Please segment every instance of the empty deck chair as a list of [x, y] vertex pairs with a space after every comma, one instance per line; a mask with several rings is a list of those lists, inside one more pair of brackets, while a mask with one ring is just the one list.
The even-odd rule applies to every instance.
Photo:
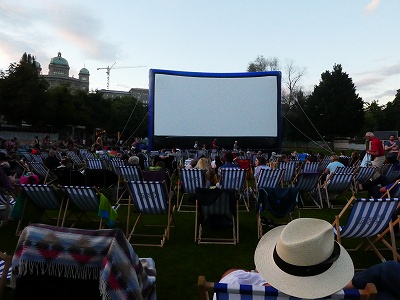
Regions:
[[[215, 282], [207, 282], [205, 276], [198, 276], [198, 285], [200, 292], [200, 300], [207, 300], [212, 299], [208, 293], [215, 293], [217, 299], [232, 300], [237, 299], [260, 300], [302, 300], [301, 298], [293, 297], [285, 294], [271, 286], [262, 286], [239, 284], [230, 284]], [[341, 299], [346, 300], [355, 299], [368, 300], [371, 295], [375, 295], [377, 292], [375, 287], [369, 284], [364, 290], [352, 289], [343, 289], [327, 297], [319, 298], [320, 300], [325, 299]]]
[[124, 199], [128, 200], [129, 196], [127, 195], [126, 198], [123, 198], [125, 194], [128, 194], [124, 181], [142, 181], [143, 179], [143, 175], [142, 171], [139, 166], [127, 165], [129, 166], [123, 165], [117, 165], [116, 168], [118, 176], [117, 195], [117, 205], [123, 204], [120, 201]]
[[[22, 223], [24, 222], [24, 217], [26, 212], [27, 206], [33, 205], [38, 209], [37, 213], [34, 217], [34, 221], [38, 222], [39, 218], [44, 214], [49, 220], [53, 219], [45, 212], [52, 211], [58, 211], [56, 226], [61, 225], [62, 216], [62, 212], [64, 208], [64, 200], [63, 195], [60, 195], [59, 191], [55, 190], [54, 186], [50, 185], [32, 184], [26, 184], [20, 186], [25, 196], [25, 201], [23, 207], [22, 214], [17, 226], [16, 232], [17, 234], [20, 232]], [[36, 211], [36, 209], [28, 209], [31, 211]]]
[[33, 172], [33, 173], [37, 174], [40, 179], [40, 182], [44, 184], [50, 184], [57, 180], [56, 176], [43, 164], [42, 163], [31, 161], [33, 162], [28, 162], [29, 167], [30, 167]]
[[[63, 227], [70, 214], [73, 214], [77, 216], [72, 226], [84, 216], [91, 220], [88, 214], [90, 213], [94, 214], [100, 218], [99, 225], [99, 229], [102, 228], [103, 222], [103, 218], [106, 222], [108, 227], [113, 227], [117, 219], [117, 213], [111, 206], [107, 199], [94, 187], [72, 186], [64, 186], [63, 189], [66, 195], [67, 201], [62, 223]], [[69, 213], [68, 210], [71, 210], [72, 213]]]
[[278, 187], [282, 181], [282, 177], [284, 176], [285, 170], [283, 169], [261, 169], [260, 172], [258, 179], [256, 182], [256, 186], [257, 190], [260, 188], [266, 187], [273, 188]]
[[238, 202], [235, 196], [235, 189], [218, 189], [196, 188], [196, 209], [195, 226], [194, 241], [200, 244], [232, 244], [236, 245], [239, 241], [239, 225]]
[[303, 164], [302, 162], [301, 170], [304, 172], [318, 172], [319, 168], [319, 163], [317, 162], [304, 162]]
[[86, 161], [86, 165], [88, 169], [97, 170], [107, 169], [106, 168], [104, 164], [103, 165], [103, 160], [98, 158], [94, 158], [96, 159], [87, 159]]
[[327, 204], [330, 209], [332, 206], [329, 196], [329, 194], [334, 194], [337, 196], [342, 194], [346, 191], [351, 189], [350, 188], [352, 183], [353, 174], [351, 173], [344, 174], [335, 172], [329, 176], [325, 182], [320, 188], [321, 189], [320, 193], [321, 197], [320, 201], [322, 204], [322, 197], [324, 197]]
[[[318, 172], [301, 172], [296, 175], [293, 186], [296, 187], [300, 188], [300, 190], [303, 194], [304, 195], [309, 195], [309, 196], [313, 201], [318, 208], [322, 208], [323, 204], [321, 199], [319, 186], [320, 173]], [[304, 204], [303, 208], [310, 208], [310, 206], [308, 206], [303, 203]], [[315, 198], [318, 197], [318, 200]], [[319, 204], [318, 202], [319, 199]]]
[[10, 279], [11, 275], [11, 271], [12, 256], [8, 255], [7, 254], [7, 253], [0, 252], [0, 299], [2, 298], [2, 294], [5, 286], [6, 286], [6, 281]]
[[296, 172], [297, 164], [296, 162], [279, 162], [278, 167], [278, 169], [284, 169], [285, 171], [282, 178], [282, 183], [285, 184], [289, 185], [293, 180], [295, 176]]
[[81, 168], [85, 167], [85, 161], [84, 161], [73, 151], [67, 151], [66, 153], [68, 158], [72, 161], [73, 164], [73, 168], [78, 169], [83, 169]]
[[[196, 188], [206, 188], [206, 175], [204, 170], [198, 169], [180, 169], [180, 179], [181, 185], [182, 195], [180, 195], [180, 190], [178, 187], [177, 200], [177, 211], [190, 211], [195, 212], [195, 198]], [[187, 203], [189, 204], [182, 204], [185, 196], [193, 198], [193, 204]], [[192, 209], [190, 210], [183, 210], [185, 208]]]
[[[126, 235], [128, 240], [133, 245], [156, 246], [163, 247], [165, 241], [169, 239], [171, 223], [173, 220], [173, 214], [175, 207], [171, 204], [172, 196], [168, 192], [165, 182], [130, 181], [125, 183], [130, 194], [129, 205], [127, 217]], [[138, 225], [139, 220], [144, 227], [149, 226], [162, 228], [159, 234], [152, 232], [137, 233]], [[162, 216], [164, 220], [162, 223], [145, 225], [143, 221], [147, 216]], [[137, 217], [131, 230], [129, 232], [129, 223], [131, 216], [131, 206], [134, 206], [137, 213]], [[143, 242], [139, 243], [138, 238], [142, 237], [147, 238], [157, 238], [160, 243]]]
[[[392, 259], [397, 261], [400, 257], [396, 249], [396, 243], [393, 231], [393, 227], [392, 216], [399, 204], [399, 198], [381, 198], [377, 199], [367, 198], [358, 198], [352, 197], [340, 213], [340, 214], [335, 217], [333, 224], [337, 240], [340, 244], [343, 238], [366, 238], [355, 248], [349, 250], [359, 250], [366, 242], [368, 243], [367, 247], [370, 247], [382, 261], [387, 261], [375, 245], [380, 240], [392, 253]], [[341, 226], [342, 218], [344, 214], [351, 206], [351, 212], [345, 225]], [[386, 233], [390, 233], [390, 243], [385, 238]], [[396, 219], [395, 224], [399, 223], [399, 218]], [[375, 237], [374, 241], [370, 240]]]
[[249, 211], [249, 194], [244, 192], [247, 188], [246, 173], [247, 171], [243, 169], [227, 168], [220, 168], [221, 172], [220, 179], [220, 188], [225, 189], [231, 189], [236, 190], [239, 194], [239, 200], [243, 201], [246, 210]]

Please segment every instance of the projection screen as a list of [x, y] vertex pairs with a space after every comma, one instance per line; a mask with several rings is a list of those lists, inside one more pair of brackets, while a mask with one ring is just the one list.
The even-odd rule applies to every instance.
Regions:
[[238, 141], [241, 149], [262, 149], [279, 150], [281, 146], [281, 75], [280, 71], [262, 72], [230, 73], [205, 73], [150, 69], [149, 104], [149, 148], [155, 150], [163, 148], [192, 148], [195, 141], [209, 149], [213, 139], [217, 138], [219, 146], [226, 149], [232, 149], [233, 141]]

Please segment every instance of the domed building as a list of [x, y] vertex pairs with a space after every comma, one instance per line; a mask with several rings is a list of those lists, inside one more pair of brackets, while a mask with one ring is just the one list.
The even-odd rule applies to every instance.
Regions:
[[50, 83], [50, 88], [54, 88], [59, 85], [65, 84], [70, 86], [71, 89], [89, 91], [89, 79], [90, 73], [85, 67], [81, 69], [78, 75], [79, 78], [69, 77], [69, 72], [70, 68], [67, 60], [61, 56], [61, 52], [58, 52], [58, 56], [51, 58], [49, 66], [49, 70], [48, 75], [41, 75]]

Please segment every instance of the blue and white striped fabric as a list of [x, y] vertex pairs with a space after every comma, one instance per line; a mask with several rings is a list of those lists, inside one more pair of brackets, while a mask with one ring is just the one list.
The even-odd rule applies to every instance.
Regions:
[[93, 159], [88, 159], [86, 160], [87, 164], [87, 166], [89, 169], [98, 170], [104, 169], [103, 163], [101, 159], [97, 158]]
[[[351, 214], [345, 226], [340, 226], [340, 237], [369, 237], [378, 235], [388, 227], [389, 222], [399, 203], [399, 198], [381, 198], [377, 199], [359, 198], [354, 201]], [[335, 234], [337, 234], [336, 229], [335, 230]]]
[[146, 214], [167, 215], [169, 211], [168, 202], [168, 195], [165, 183], [161, 182], [145, 181], [128, 181], [127, 184], [129, 189], [132, 196], [133, 202], [136, 209], [138, 213]]
[[320, 162], [319, 164], [318, 171], [322, 173], [326, 168], [327, 166], [331, 161], [331, 156], [325, 156]]
[[318, 187], [318, 181], [320, 176], [318, 172], [300, 172], [297, 177], [297, 180], [295, 184], [295, 187], [299, 187], [304, 192], [310, 192], [316, 188]]
[[32, 159], [32, 161], [37, 162], [42, 164], [44, 163], [43, 160], [42, 156], [38, 154], [34, 155], [31, 155]]
[[244, 186], [246, 175], [246, 170], [242, 169], [228, 168], [220, 168], [221, 172], [221, 183], [220, 181], [221, 188], [226, 189], [234, 189], [240, 191], [242, 191]]
[[376, 171], [376, 167], [359, 167], [357, 170], [357, 174], [355, 178], [355, 182], [359, 182], [361, 183], [365, 182], [371, 178], [374, 174]]
[[200, 169], [181, 169], [181, 180], [182, 186], [184, 193], [191, 195], [194, 195], [196, 191], [196, 188], [205, 188], [206, 186], [205, 171]]
[[[217, 300], [301, 300], [301, 298], [293, 297], [283, 293], [280, 291], [270, 286], [241, 285], [236, 284], [214, 283], [214, 290]], [[359, 299], [361, 298], [359, 290], [355, 289], [343, 289], [329, 296], [319, 299]]]
[[44, 183], [54, 181], [56, 178], [50, 171], [48, 168], [41, 163], [32, 161], [33, 162], [28, 162], [28, 164], [34, 173], [38, 175], [40, 178], [44, 180]]
[[100, 200], [96, 190], [91, 187], [75, 186], [63, 186], [64, 190], [68, 198], [73, 204], [76, 207], [83, 212], [98, 212], [99, 208]]
[[15, 205], [15, 200], [12, 196], [8, 196], [4, 194], [4, 193], [0, 188], [0, 205], [6, 205], [8, 201], [10, 205]]
[[137, 166], [128, 166], [118, 165], [120, 166], [116, 166], [117, 171], [120, 177], [125, 181], [142, 181], [143, 179], [143, 177], [141, 169]]
[[268, 187], [273, 188], [278, 187], [279, 184], [285, 171], [286, 170], [280, 169], [261, 169], [257, 183], [257, 187], [260, 188]]
[[336, 173], [349, 174], [354, 174], [355, 168], [356, 167], [350, 167], [344, 166], [346, 167], [337, 167], [334, 172]]
[[318, 172], [319, 167], [319, 163], [317, 162], [310, 162], [306, 163], [306, 162], [302, 164], [302, 171], [305, 172]]
[[118, 174], [118, 170], [117, 167], [121, 166], [125, 166], [125, 161], [118, 157], [112, 157], [111, 159], [107, 161], [107, 163], [109, 167], [110, 170], [116, 174]]
[[30, 200], [39, 208], [43, 210], [60, 210], [62, 206], [62, 198], [57, 196], [54, 189], [52, 185], [45, 185], [27, 184], [25, 185], [21, 185], [22, 189]]
[[[5, 266], [6, 262], [4, 259], [3, 261], [0, 257], [0, 277], [2, 276]], [[9, 279], [11, 278], [12, 269], [10, 268], [8, 268], [6, 278]]]
[[282, 179], [284, 183], [290, 183], [293, 179], [294, 178], [297, 165], [297, 163], [295, 162], [279, 162], [278, 167], [278, 169], [284, 169], [285, 171]]
[[343, 174], [334, 172], [329, 178], [325, 185], [327, 193], [341, 193], [349, 189], [352, 181], [353, 175], [352, 173], [347, 173]]
[[388, 182], [393, 182], [400, 177], [400, 164], [390, 164], [388, 168], [386, 170], [383, 175], [387, 178]]
[[73, 151], [68, 151], [66, 152], [68, 157], [69, 158], [70, 158], [74, 164], [76, 164], [80, 165], [84, 164], [84, 160], [83, 162], [80, 157]]

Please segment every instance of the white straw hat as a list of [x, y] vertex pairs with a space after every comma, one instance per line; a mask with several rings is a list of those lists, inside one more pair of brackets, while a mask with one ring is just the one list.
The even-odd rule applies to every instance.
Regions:
[[288, 225], [276, 227], [265, 234], [260, 240], [255, 251], [254, 259], [256, 268], [262, 277], [272, 286], [288, 295], [308, 299], [321, 298], [332, 294], [342, 289], [352, 280], [354, 273], [354, 268], [352, 260], [347, 251], [335, 241], [332, 225], [322, 219], [300, 218], [291, 221]]

